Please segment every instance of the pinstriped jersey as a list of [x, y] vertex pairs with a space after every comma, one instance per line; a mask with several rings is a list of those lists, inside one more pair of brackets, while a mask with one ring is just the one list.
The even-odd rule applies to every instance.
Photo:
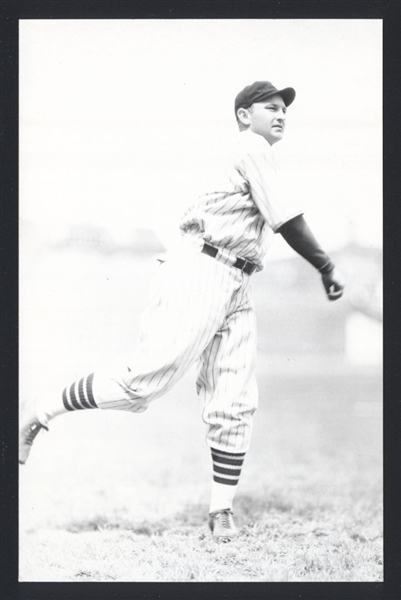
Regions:
[[219, 176], [214, 178], [207, 192], [199, 197], [196, 203], [185, 212], [180, 224], [181, 232], [202, 238], [209, 243], [256, 264], [259, 270], [263, 269], [268, 243], [268, 231], [276, 232], [285, 222], [302, 213], [302, 211], [291, 208], [284, 201], [280, 177], [270, 144], [261, 136], [248, 130], [239, 133], [229, 157], [221, 170]]

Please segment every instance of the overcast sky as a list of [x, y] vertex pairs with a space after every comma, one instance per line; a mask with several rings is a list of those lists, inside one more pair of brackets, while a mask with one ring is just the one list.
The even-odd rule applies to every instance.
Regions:
[[209, 173], [236, 131], [233, 103], [236, 92], [255, 80], [268, 79], [277, 87], [294, 86], [298, 96], [289, 110], [285, 138], [273, 148], [283, 169], [288, 175], [289, 189], [305, 209], [305, 215], [322, 244], [329, 249], [339, 247], [353, 239], [369, 245], [381, 246], [382, 216], [382, 118], [382, 21], [374, 20], [20, 20], [20, 217], [40, 225], [44, 236], [62, 235], [70, 224], [90, 224], [107, 227], [115, 238], [126, 242], [133, 227], [152, 227], [166, 244], [181, 213], [197, 196], [199, 184]]

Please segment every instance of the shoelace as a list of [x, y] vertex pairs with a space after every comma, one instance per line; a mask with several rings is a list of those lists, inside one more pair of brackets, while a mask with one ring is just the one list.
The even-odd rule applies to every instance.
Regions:
[[223, 528], [230, 529], [230, 518], [229, 518], [231, 513], [227, 511], [223, 511], [225, 512], [220, 513], [220, 518]]

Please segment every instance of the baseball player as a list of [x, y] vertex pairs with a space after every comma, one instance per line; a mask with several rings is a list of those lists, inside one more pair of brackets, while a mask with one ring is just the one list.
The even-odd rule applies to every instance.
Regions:
[[151, 402], [172, 388], [194, 363], [198, 364], [197, 391], [202, 401], [203, 419], [207, 427], [207, 443], [211, 450], [213, 474], [208, 524], [216, 540], [228, 541], [237, 534], [233, 516], [233, 503], [245, 457], [250, 445], [253, 415], [257, 408], [258, 396], [255, 369], [256, 328], [251, 286], [253, 274], [263, 269], [269, 232], [280, 233], [289, 245], [317, 269], [329, 300], [338, 300], [342, 295], [344, 285], [332, 262], [317, 242], [304, 219], [302, 210], [290, 208], [282, 200], [279, 179], [272, 148], [284, 135], [287, 111], [296, 96], [293, 88], [277, 89], [269, 81], [258, 81], [242, 89], [235, 99], [235, 115], [239, 128], [238, 137], [221, 172], [209, 189], [184, 215], [180, 224], [181, 244], [159, 267], [149, 305], [143, 316], [138, 347], [127, 362], [109, 372], [96, 371], [67, 386], [54, 404], [49, 403], [25, 422], [20, 431], [20, 464], [26, 462], [36, 435], [56, 416], [78, 410], [115, 409], [138, 413], [146, 410]]

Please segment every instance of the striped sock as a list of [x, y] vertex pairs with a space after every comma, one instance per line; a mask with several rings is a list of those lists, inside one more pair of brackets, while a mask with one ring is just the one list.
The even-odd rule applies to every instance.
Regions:
[[245, 456], [245, 453], [230, 453], [211, 448], [213, 464], [213, 477], [211, 499], [209, 512], [215, 512], [216, 510], [231, 509], [236, 492]]
[[62, 398], [55, 394], [56, 402], [42, 400], [37, 407], [38, 418], [42, 424], [47, 426], [48, 422], [58, 416], [77, 410], [98, 408], [96, 401], [94, 399], [92, 385], [94, 374], [91, 374], [65, 388], [62, 394]]
[[65, 388], [62, 395], [63, 403], [66, 410], [71, 411], [77, 410], [98, 408], [93, 396], [92, 384], [94, 375], [93, 373], [86, 377], [85, 377]]

